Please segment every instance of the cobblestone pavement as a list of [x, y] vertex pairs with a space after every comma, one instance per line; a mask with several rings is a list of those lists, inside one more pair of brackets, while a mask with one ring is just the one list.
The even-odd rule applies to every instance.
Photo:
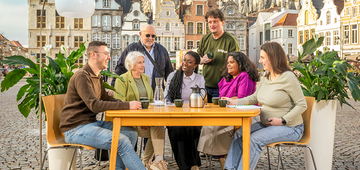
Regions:
[[[39, 123], [33, 111], [27, 119], [21, 115], [17, 108], [16, 95], [20, 87], [26, 82], [22, 79], [21, 82], [13, 87], [8, 91], [0, 93], [0, 106], [1, 110], [0, 117], [0, 170], [15, 169], [27, 170], [34, 169], [39, 169]], [[335, 139], [333, 170], [353, 170], [360, 169], [360, 112], [360, 102], [349, 101], [357, 110], [356, 111], [345, 105], [341, 109], [339, 103], [337, 113]], [[284, 162], [286, 166], [285, 168], [299, 170], [305, 169], [304, 164], [304, 155], [302, 149], [285, 148], [283, 153], [285, 158]], [[93, 165], [98, 162], [93, 158], [94, 151], [83, 150], [83, 161], [84, 169], [91, 169], [102, 170], [108, 169], [109, 161], [102, 161], [101, 166]], [[168, 170], [174, 170], [178, 169], [171, 152], [171, 147], [168, 138], [166, 138], [165, 153], [165, 161], [168, 161]], [[259, 170], [268, 169], [266, 150], [263, 152], [256, 168]], [[270, 149], [272, 168], [275, 169], [277, 162], [275, 148]], [[46, 146], [46, 138], [45, 123], [43, 123], [43, 146]], [[212, 169], [221, 169], [218, 161], [212, 161]], [[203, 160], [200, 169], [207, 169], [205, 160]], [[47, 168], [48, 163], [44, 164]], [[79, 166], [79, 161], [76, 165]]]

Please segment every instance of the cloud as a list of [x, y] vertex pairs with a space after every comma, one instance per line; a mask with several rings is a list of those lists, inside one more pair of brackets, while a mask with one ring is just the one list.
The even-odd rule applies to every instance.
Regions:
[[4, 36], [10, 40], [18, 40], [23, 45], [28, 45], [28, 8], [27, 1], [23, 0], [10, 0], [4, 1], [0, 0], [0, 17], [1, 15], [0, 24], [0, 31]]

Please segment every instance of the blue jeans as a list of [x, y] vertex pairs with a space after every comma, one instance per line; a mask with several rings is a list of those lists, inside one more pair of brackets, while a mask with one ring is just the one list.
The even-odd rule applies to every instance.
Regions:
[[[81, 125], [68, 131], [64, 132], [65, 138], [65, 142], [69, 143], [86, 145], [97, 148], [102, 149], [111, 150], [112, 137], [112, 133], [113, 123], [106, 121], [97, 121], [89, 124]], [[138, 156], [133, 149], [135, 144], [137, 140], [137, 132], [135, 128], [129, 127], [121, 127], [121, 129], [118, 146], [118, 153], [116, 161], [116, 170], [125, 170], [125, 166], [130, 170], [146, 170], [146, 169]]]
[[212, 97], [219, 97], [219, 88], [210, 88], [205, 86], [205, 90], [207, 91], [207, 95], [208, 103], [212, 103]]
[[[260, 157], [261, 151], [262, 151], [262, 147], [267, 145], [271, 143], [285, 141], [298, 141], [302, 138], [304, 128], [303, 124], [298, 125], [294, 127], [284, 126], [264, 126], [260, 121], [251, 125], [250, 144], [250, 170], [254, 170]], [[224, 169], [231, 170], [243, 170], [242, 147], [242, 127], [235, 132], [232, 141], [231, 146], [228, 153], [225, 164]]]

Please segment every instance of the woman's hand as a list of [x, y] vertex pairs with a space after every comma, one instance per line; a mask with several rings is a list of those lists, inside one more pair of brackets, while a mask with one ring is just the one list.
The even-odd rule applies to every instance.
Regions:
[[266, 122], [266, 126], [279, 126], [284, 125], [282, 123], [282, 119], [280, 118], [269, 118], [267, 124]]
[[129, 102], [130, 108], [130, 110], [136, 110], [141, 108], [141, 102], [135, 101], [131, 101]]
[[221, 97], [221, 99], [226, 99], [228, 103], [228, 105], [237, 105], [238, 103], [237, 99], [233, 99], [226, 97]]

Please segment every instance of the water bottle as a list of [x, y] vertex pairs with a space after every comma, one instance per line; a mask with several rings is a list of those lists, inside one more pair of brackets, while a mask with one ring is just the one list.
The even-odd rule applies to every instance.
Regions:
[[154, 105], [157, 106], [164, 106], [164, 99], [163, 88], [162, 84], [163, 82], [163, 78], [155, 78], [156, 88], [155, 86], [154, 99]]

